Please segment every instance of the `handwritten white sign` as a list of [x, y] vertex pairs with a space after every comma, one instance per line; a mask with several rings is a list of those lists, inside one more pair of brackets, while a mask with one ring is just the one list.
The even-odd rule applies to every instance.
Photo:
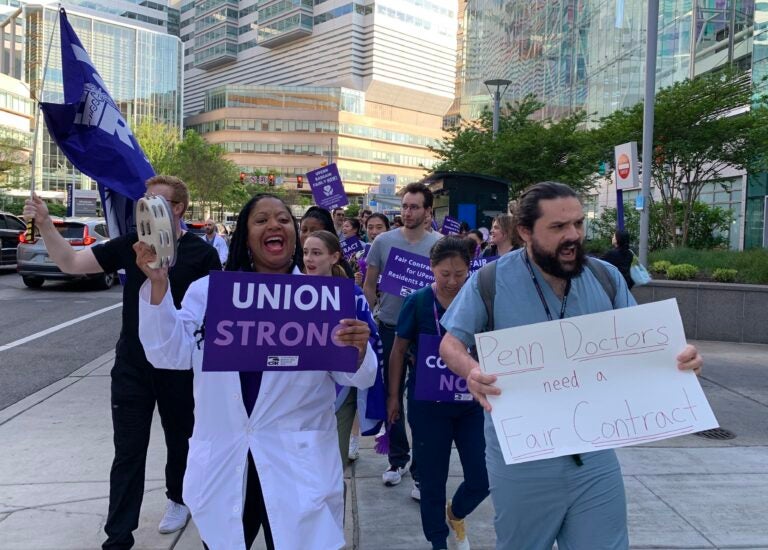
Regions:
[[676, 301], [672, 299], [634, 307], [479, 334], [475, 336], [481, 370], [498, 376], [497, 385], [503, 394], [490, 398], [493, 422], [506, 463], [511, 464], [650, 442], [717, 427], [717, 421], [694, 373], [677, 370], [676, 356], [687, 344]]

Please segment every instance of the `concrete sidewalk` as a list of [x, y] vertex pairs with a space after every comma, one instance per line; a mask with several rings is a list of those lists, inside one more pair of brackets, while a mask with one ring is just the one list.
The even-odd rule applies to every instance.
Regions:
[[[697, 342], [707, 362], [702, 384], [722, 427], [735, 431], [736, 439], [715, 442], [691, 435], [618, 451], [624, 473], [629, 509], [631, 548], [693, 549], [732, 548], [768, 549], [768, 346]], [[95, 550], [100, 548], [107, 508], [108, 476], [112, 457], [109, 382], [112, 354], [105, 355], [63, 379], [0, 412], [0, 550]], [[387, 460], [372, 451], [372, 438], [365, 438], [359, 461], [348, 470], [347, 547], [369, 550], [429, 548], [421, 532], [418, 504], [410, 498], [411, 481], [408, 476], [398, 487], [384, 488], [380, 477]], [[154, 423], [147, 466], [146, 488], [139, 529], [135, 533], [137, 549], [198, 550], [202, 546], [192, 523], [182, 533], [159, 535], [156, 528], [165, 506], [163, 474], [164, 448], [159, 420]], [[488, 498], [468, 520], [473, 549], [493, 549], [493, 509]], [[457, 487], [462, 473], [454, 452], [448, 491]]]

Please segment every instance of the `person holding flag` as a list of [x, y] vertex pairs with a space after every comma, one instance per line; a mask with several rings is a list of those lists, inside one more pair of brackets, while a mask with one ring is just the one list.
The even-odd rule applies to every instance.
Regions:
[[165, 514], [159, 525], [160, 532], [168, 533], [181, 529], [190, 517], [182, 498], [182, 485], [193, 421], [192, 373], [155, 370], [147, 360], [138, 335], [138, 291], [146, 277], [138, 268], [132, 246], [139, 238], [133, 229], [134, 201], [146, 193], [163, 196], [169, 204], [178, 240], [176, 264], [170, 270], [171, 290], [177, 307], [191, 282], [221, 267], [216, 251], [194, 235], [181, 231], [181, 220], [189, 202], [188, 188], [180, 179], [170, 176], [157, 176], [149, 163], [62, 9], [60, 9], [60, 31], [64, 104], [39, 103], [51, 136], [68, 159], [80, 171], [97, 181], [112, 240], [76, 252], [54, 227], [45, 203], [33, 193], [25, 205], [24, 216], [36, 224], [52, 259], [65, 273], [93, 273], [125, 270], [122, 326], [111, 376], [111, 401], [115, 454], [110, 473], [109, 508], [105, 528], [107, 539], [103, 544], [103, 549], [129, 549], [134, 545], [133, 531], [137, 528], [144, 489], [145, 468], [153, 411], [157, 402], [167, 446], [166, 483], [168, 501]]
[[[61, 270], [67, 273], [90, 273], [127, 271], [123, 294], [122, 325], [111, 375], [111, 400], [115, 455], [110, 473], [109, 509], [105, 529], [108, 538], [103, 545], [103, 549], [130, 549], [134, 542], [132, 532], [138, 527], [140, 510], [144, 492], [145, 467], [155, 403], [158, 407], [167, 446], [166, 479], [167, 507], [159, 526], [160, 533], [170, 533], [185, 527], [190, 515], [182, 500], [182, 486], [188, 451], [188, 440], [192, 433], [194, 421], [193, 380], [192, 372], [154, 369], [146, 357], [138, 335], [138, 310], [139, 290], [146, 278], [136, 265], [136, 257], [132, 247], [138, 239], [136, 231], [76, 252], [55, 228], [44, 202], [36, 195], [25, 203], [24, 216], [34, 219], [51, 258]], [[189, 201], [187, 188], [180, 179], [169, 176], [155, 176], [146, 181], [147, 194], [163, 196], [171, 207], [178, 238], [176, 263], [170, 270], [171, 290], [176, 307], [180, 307], [183, 296], [192, 282], [221, 267], [216, 250], [195, 235], [181, 230], [180, 223]]]

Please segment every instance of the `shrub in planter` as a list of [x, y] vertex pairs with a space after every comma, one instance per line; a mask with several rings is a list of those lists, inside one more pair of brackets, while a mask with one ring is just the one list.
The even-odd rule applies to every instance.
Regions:
[[713, 270], [712, 275], [713, 279], [719, 282], [728, 283], [734, 282], [738, 273], [737, 269], [719, 268]]
[[699, 267], [689, 264], [670, 265], [667, 270], [667, 275], [669, 279], [676, 280], [689, 280], [696, 276]]
[[650, 267], [652, 272], [659, 273], [667, 273], [668, 268], [672, 265], [672, 262], [665, 260], [660, 260], [652, 263]]

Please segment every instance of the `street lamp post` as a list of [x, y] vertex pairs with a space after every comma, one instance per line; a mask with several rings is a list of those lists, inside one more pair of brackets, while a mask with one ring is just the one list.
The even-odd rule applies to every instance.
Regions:
[[642, 207], [640, 221], [639, 260], [642, 264], [647, 265], [650, 221], [650, 191], [653, 156], [653, 136], [654, 116], [658, 27], [659, 0], [649, 0], [647, 8], [646, 65], [645, 70], [645, 85], [643, 127], [642, 164], [643, 168], [641, 193], [642, 199]]
[[502, 79], [491, 79], [489, 80], [483, 81], [494, 101], [493, 118], [493, 138], [495, 139], [499, 130], [499, 122], [501, 97], [503, 96], [511, 82], [510, 80]]

